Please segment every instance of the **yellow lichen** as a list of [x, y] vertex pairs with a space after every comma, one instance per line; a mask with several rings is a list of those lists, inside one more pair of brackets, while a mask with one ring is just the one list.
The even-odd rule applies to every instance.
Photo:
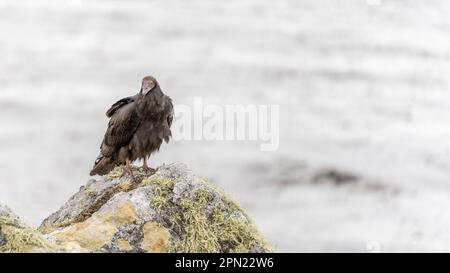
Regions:
[[117, 242], [118, 247], [123, 251], [126, 251], [127, 252], [132, 250], [133, 248], [130, 244], [129, 242], [124, 239], [120, 238], [122, 239], [118, 239]]
[[84, 191], [87, 196], [91, 197], [95, 197], [97, 195], [97, 191], [92, 187], [86, 187], [85, 191]]
[[153, 175], [149, 177], [148, 177], [143, 180], [141, 185], [143, 186], [152, 185], [156, 186], [156, 190], [161, 191], [163, 191], [167, 193], [171, 191], [172, 190], [175, 183], [175, 181], [170, 179], [164, 178], [158, 175]]
[[153, 175], [144, 179], [141, 184], [143, 186], [154, 185], [153, 191], [154, 195], [151, 204], [157, 213], [160, 213], [167, 204], [167, 198], [168, 194], [172, 191], [175, 183], [173, 180], [163, 178], [157, 175]]
[[61, 230], [55, 232], [52, 236], [56, 239], [58, 244], [64, 245], [68, 243], [77, 243], [82, 249], [86, 249], [92, 251], [98, 251], [104, 246], [111, 245], [111, 241], [121, 225], [122, 226], [133, 223], [139, 220], [134, 203], [129, 202], [118, 203], [116, 211], [109, 211], [103, 214], [91, 216], [91, 217], [84, 221], [79, 223], [75, 223]]
[[160, 196], [156, 196], [152, 199], [151, 204], [153, 208], [154, 208], [157, 213], [161, 213], [164, 207], [166, 207], [167, 199], [166, 197]]
[[[254, 245], [260, 245], [268, 251], [272, 251], [271, 247], [266, 243], [264, 238], [257, 230], [255, 226], [245, 212], [234, 203], [228, 203], [227, 207], [219, 206], [214, 209], [212, 215], [212, 222], [215, 223], [215, 230], [220, 241], [227, 244], [232, 245], [231, 252], [249, 252]], [[231, 216], [235, 213], [242, 214], [244, 217]]]
[[144, 236], [141, 244], [141, 248], [147, 252], [158, 253], [168, 252], [167, 251], [169, 244], [170, 238], [170, 234], [168, 230], [157, 223], [153, 222], [147, 222], [143, 227], [143, 232]]
[[107, 176], [107, 179], [111, 180], [117, 178], [122, 177], [125, 171], [125, 166], [123, 165], [115, 167]]
[[11, 252], [15, 253], [32, 252], [57, 252], [58, 248], [53, 244], [45, 239], [41, 233], [35, 229], [30, 227], [25, 227], [20, 225], [17, 220], [2, 216], [0, 219], [0, 231], [6, 238], [6, 243], [0, 247], [0, 252]]
[[122, 183], [118, 186], [118, 187], [120, 191], [125, 192], [129, 191], [132, 187], [133, 183], [130, 181], [126, 181]]
[[138, 216], [136, 210], [135, 205], [130, 202], [122, 202], [124, 203], [120, 203], [117, 207], [117, 211], [115, 215], [115, 219], [119, 225], [122, 225], [131, 224], [138, 220]]
[[58, 228], [54, 226], [47, 222], [43, 223], [38, 229], [42, 234], [47, 234], [52, 232]]
[[184, 235], [180, 246], [177, 246], [184, 252], [207, 252], [209, 253], [221, 251], [221, 247], [217, 239], [213, 225], [208, 219], [204, 212], [204, 205], [203, 201], [195, 202], [187, 198], [183, 198], [179, 203], [182, 208], [182, 215], [177, 219], [182, 221], [177, 223], [180, 230]]
[[[221, 252], [225, 250], [232, 252], [248, 252], [252, 251], [253, 246], [260, 246], [267, 251], [272, 251], [270, 247], [251, 221], [247, 214], [220, 189], [211, 181], [204, 179], [199, 180], [205, 185], [195, 192], [195, 198], [183, 197], [175, 203], [167, 197], [172, 192], [176, 181], [156, 176], [152, 176], [144, 180], [145, 185], [153, 185], [153, 196], [151, 204], [158, 213], [168, 211], [170, 216], [169, 223], [166, 223], [168, 228], [181, 235], [181, 241], [173, 242], [168, 250], [172, 252]], [[211, 215], [207, 215], [206, 210], [206, 206], [211, 203], [214, 197], [212, 191], [220, 192], [222, 199], [218, 206], [214, 208]]]
[[97, 216], [92, 217], [83, 222], [77, 223], [56, 232], [51, 236], [56, 239], [59, 244], [70, 242], [76, 242], [83, 248], [92, 251], [97, 251], [105, 245], [109, 245], [114, 235], [117, 231], [117, 228], [113, 222], [114, 216], [112, 212], [107, 212], [107, 213]]
[[[126, 166], [124, 165], [120, 165], [116, 167], [113, 170], [108, 173], [107, 178], [109, 180], [111, 180], [122, 177], [126, 171]], [[147, 174], [142, 168], [134, 167], [133, 165], [132, 169], [135, 177], [139, 176], [141, 177], [147, 175]]]

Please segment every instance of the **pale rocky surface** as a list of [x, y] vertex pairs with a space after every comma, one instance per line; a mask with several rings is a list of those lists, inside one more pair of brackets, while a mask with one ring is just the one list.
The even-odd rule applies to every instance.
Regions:
[[[157, 170], [148, 173], [135, 169], [135, 180], [128, 176], [121, 176], [123, 170], [120, 166], [106, 176], [91, 180], [75, 194], [57, 211], [44, 220], [38, 231], [26, 226], [6, 207], [0, 207], [0, 250], [12, 252], [46, 252], [50, 251], [65, 252], [267, 252], [272, 251], [245, 212], [211, 181], [195, 175], [182, 164], [161, 165]], [[30, 242], [30, 247], [7, 248], [8, 234], [12, 234], [11, 229], [30, 230], [37, 239]], [[9, 232], [4, 236], [3, 229]], [[1, 248], [5, 244], [5, 249]]]

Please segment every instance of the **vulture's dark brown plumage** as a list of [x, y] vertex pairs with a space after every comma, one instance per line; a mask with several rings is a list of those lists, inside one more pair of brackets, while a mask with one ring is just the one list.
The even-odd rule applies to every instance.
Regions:
[[147, 163], [147, 159], [153, 152], [158, 151], [163, 141], [168, 142], [171, 136], [171, 132], [170, 128], [173, 118], [173, 107], [171, 99], [163, 93], [156, 79], [150, 76], [146, 76], [142, 81], [142, 87], [138, 94], [120, 100], [111, 106], [111, 108], [105, 113], [110, 120], [100, 148], [100, 154], [95, 163], [90, 175], [103, 175], [109, 173], [116, 165], [127, 164], [127, 171], [132, 175], [131, 167], [130, 163], [140, 158], [144, 160], [144, 169], [149, 169]]

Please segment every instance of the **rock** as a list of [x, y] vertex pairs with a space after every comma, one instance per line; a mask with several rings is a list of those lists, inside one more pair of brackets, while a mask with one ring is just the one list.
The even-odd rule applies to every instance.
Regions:
[[129, 176], [121, 177], [123, 169], [118, 167], [108, 175], [96, 180], [91, 180], [73, 196], [56, 212], [43, 221], [39, 229], [43, 233], [46, 240], [59, 247], [60, 251], [67, 252], [270, 252], [271, 249], [243, 209], [212, 182], [205, 178], [196, 176], [182, 164], [172, 164], [159, 167], [156, 171], [149, 174], [139, 171], [135, 172], [136, 178], [134, 182]]
[[57, 246], [45, 239], [43, 235], [37, 230], [28, 226], [6, 206], [0, 205], [0, 252], [54, 252], [58, 251]]

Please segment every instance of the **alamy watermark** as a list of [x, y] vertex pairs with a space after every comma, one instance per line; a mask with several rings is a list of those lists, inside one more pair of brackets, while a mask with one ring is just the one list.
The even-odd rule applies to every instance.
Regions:
[[224, 141], [260, 141], [260, 151], [276, 151], [279, 147], [279, 105], [232, 105], [204, 104], [202, 97], [194, 97], [192, 106], [189, 105], [177, 104], [174, 108], [175, 115], [172, 127], [172, 132], [174, 140], [191, 140]]

